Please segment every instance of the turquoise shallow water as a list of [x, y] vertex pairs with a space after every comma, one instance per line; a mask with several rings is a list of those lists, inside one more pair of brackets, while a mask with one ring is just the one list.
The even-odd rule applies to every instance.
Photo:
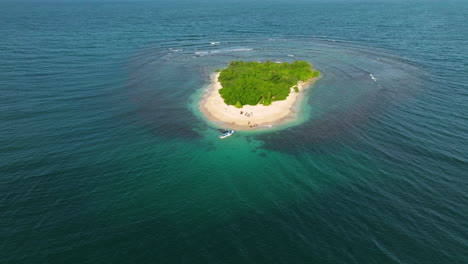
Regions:
[[[202, 2], [77, 3], [0, 3], [0, 10], [0, 103], [0, 263], [465, 263], [468, 258], [467, 194], [468, 146], [467, 72], [468, 40], [466, 17], [468, 6], [465, 2], [296, 2]], [[231, 60], [267, 60], [279, 61], [308, 60], [321, 71], [323, 77], [309, 89], [299, 109], [300, 120], [268, 131], [238, 132], [226, 140], [218, 140], [218, 130], [198, 113], [197, 104], [214, 69], [223, 67]]]

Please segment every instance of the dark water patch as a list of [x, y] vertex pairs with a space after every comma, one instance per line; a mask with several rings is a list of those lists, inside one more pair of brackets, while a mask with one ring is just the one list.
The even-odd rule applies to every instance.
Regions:
[[[129, 79], [128, 90], [126, 94], [135, 107], [134, 111], [127, 114], [127, 118], [131, 119], [138, 124], [143, 126], [146, 130], [155, 135], [191, 139], [199, 138], [199, 134], [192, 129], [195, 127], [200, 127], [195, 121], [191, 112], [186, 106], [190, 95], [182, 87], [191, 85], [189, 78], [193, 78], [186, 74], [184, 78], [173, 69], [163, 67], [169, 67], [170, 62], [164, 59], [168, 57], [165, 51], [151, 49], [133, 58], [133, 62], [129, 64]], [[194, 69], [187, 69], [193, 71]]]
[[378, 94], [369, 95], [369, 94], [357, 99], [359, 105], [354, 105], [346, 109], [330, 112], [318, 118], [310, 120], [300, 126], [288, 128], [282, 131], [257, 136], [258, 139], [264, 142], [262, 147], [269, 150], [282, 151], [289, 153], [294, 153], [298, 150], [303, 149], [309, 149], [313, 152], [315, 147], [322, 145], [334, 145], [355, 140], [359, 133], [359, 127], [363, 125], [374, 115], [379, 111]]
[[299, 126], [270, 134], [259, 135], [257, 138], [265, 142], [264, 147], [271, 150], [292, 152], [308, 147], [312, 149], [318, 145], [350, 142], [365, 137], [366, 126], [371, 124], [413, 96], [422, 93], [426, 82], [427, 73], [415, 67], [415, 63], [409, 63], [405, 60], [392, 55], [357, 47], [354, 43], [351, 47], [344, 47], [350, 57], [345, 56], [329, 61], [327, 65], [319, 60], [319, 67], [324, 77], [314, 84], [307, 95], [309, 98], [308, 103], [312, 110], [312, 117]]

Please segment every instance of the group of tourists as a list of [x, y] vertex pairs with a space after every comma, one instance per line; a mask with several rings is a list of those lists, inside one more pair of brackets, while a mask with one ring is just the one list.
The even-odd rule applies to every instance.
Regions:
[[242, 115], [246, 115], [245, 116], [249, 117], [253, 116], [253, 112], [249, 112], [251, 113], [240, 111], [241, 116]]
[[[248, 117], [249, 117], [253, 116], [253, 112], [248, 112], [240, 111], [240, 115], [244, 115]], [[250, 128], [254, 128], [258, 126], [258, 124], [251, 124], [251, 121], [248, 121], [248, 126], [249, 124]]]

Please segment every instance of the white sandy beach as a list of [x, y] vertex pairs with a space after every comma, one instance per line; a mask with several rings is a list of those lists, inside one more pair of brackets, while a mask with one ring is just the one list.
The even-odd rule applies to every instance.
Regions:
[[218, 79], [219, 73], [216, 73], [211, 76], [211, 83], [208, 88], [201, 101], [199, 107], [201, 111], [207, 118], [215, 123], [219, 126], [226, 129], [247, 130], [272, 127], [293, 119], [295, 116], [294, 108], [295, 104], [303, 94], [303, 90], [318, 78], [312, 78], [305, 82], [298, 82], [299, 93], [296, 93], [292, 87], [289, 95], [286, 100], [273, 102], [268, 106], [264, 106], [260, 104], [255, 106], [245, 105], [241, 108], [237, 108], [231, 105], [226, 105], [218, 91], [222, 87]]

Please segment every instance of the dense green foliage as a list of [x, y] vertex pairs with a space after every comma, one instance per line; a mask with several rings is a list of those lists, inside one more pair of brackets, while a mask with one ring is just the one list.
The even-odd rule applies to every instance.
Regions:
[[[218, 91], [227, 105], [234, 105], [239, 108], [245, 105], [256, 105], [260, 103], [264, 105], [268, 105], [274, 101], [285, 100], [290, 92], [290, 88], [296, 85], [298, 81], [305, 81], [311, 78], [319, 75], [318, 71], [312, 71], [311, 66], [307, 61], [295, 61], [292, 63], [276, 63], [268, 61], [263, 63], [255, 62], [231, 61], [226, 69], [216, 70], [220, 72], [219, 80], [223, 88]], [[298, 92], [297, 87], [294, 91]]]

